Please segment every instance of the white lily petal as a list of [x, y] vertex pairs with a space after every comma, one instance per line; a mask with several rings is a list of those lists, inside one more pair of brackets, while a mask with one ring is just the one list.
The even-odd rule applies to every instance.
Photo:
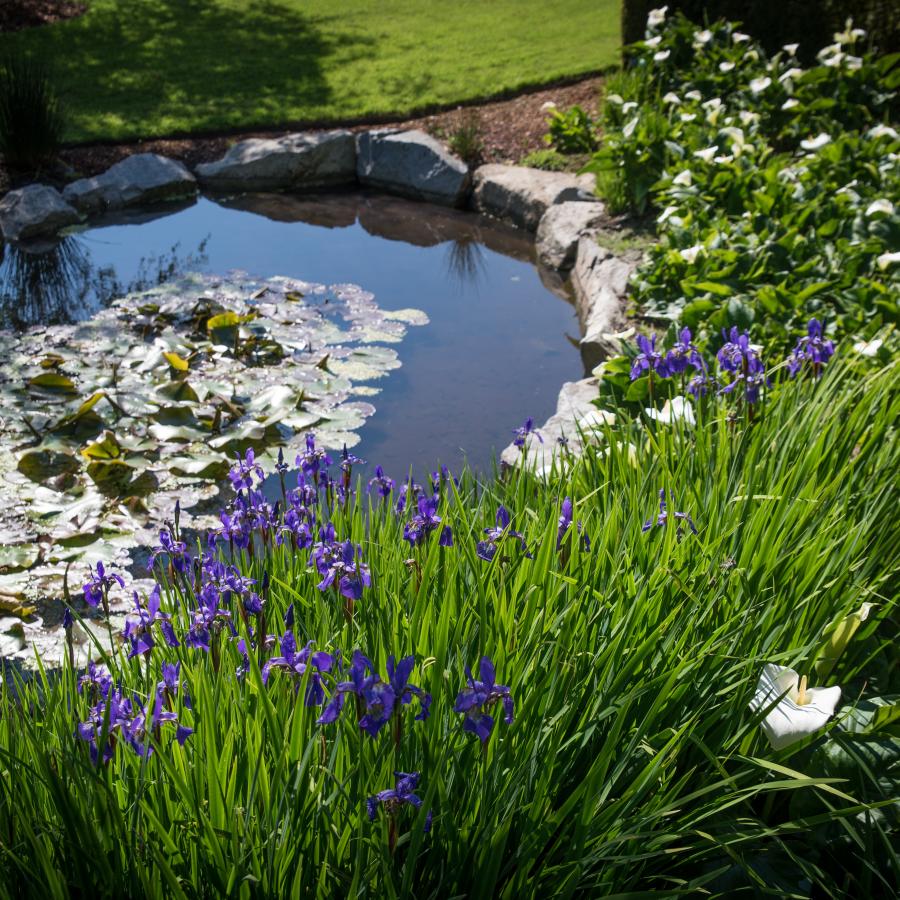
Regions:
[[678, 421], [682, 421], [686, 424], [692, 426], [696, 424], [696, 420], [691, 402], [683, 396], [678, 396], [665, 401], [661, 410], [645, 408], [647, 416], [664, 424], [673, 424]]
[[821, 133], [814, 138], [801, 141], [800, 146], [803, 149], [809, 151], [815, 151], [822, 148], [832, 141], [829, 135], [825, 133]]
[[854, 351], [864, 356], [873, 357], [876, 355], [883, 344], [883, 339], [876, 338], [868, 342], [864, 341], [857, 342], [853, 346]]
[[841, 695], [841, 688], [837, 686], [807, 689], [805, 704], [799, 704], [799, 677], [797, 672], [789, 668], [770, 663], [765, 665], [759, 679], [754, 696], [749, 705], [752, 711], [758, 712], [771, 707], [760, 724], [772, 747], [777, 750], [782, 749], [805, 738], [825, 725], [834, 712]]

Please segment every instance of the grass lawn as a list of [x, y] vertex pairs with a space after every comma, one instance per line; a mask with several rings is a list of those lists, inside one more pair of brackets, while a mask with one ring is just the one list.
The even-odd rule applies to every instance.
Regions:
[[460, 0], [451, 4], [430, 0], [310, 0], [91, 0], [89, 12], [80, 19], [0, 37], [0, 53], [23, 49], [53, 63], [70, 118], [67, 140], [123, 139], [396, 114], [409, 114], [435, 104], [451, 104], [590, 72], [614, 64], [619, 47], [619, 0], [482, 0]]

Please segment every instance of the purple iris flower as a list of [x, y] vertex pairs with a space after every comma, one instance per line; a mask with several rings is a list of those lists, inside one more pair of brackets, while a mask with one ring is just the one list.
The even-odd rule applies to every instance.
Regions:
[[89, 566], [90, 580], [82, 586], [86, 603], [92, 607], [98, 607], [107, 595], [109, 589], [114, 583], [118, 583], [120, 587], [124, 589], [125, 583], [122, 577], [114, 573], [107, 574], [103, 563], [98, 561], [96, 567], [96, 575]]
[[750, 405], [759, 401], [760, 388], [769, 382], [765, 375], [764, 365], [757, 349], [750, 344], [749, 336], [746, 332], [740, 333], [737, 327], [732, 327], [728, 333], [723, 329], [722, 334], [725, 342], [717, 355], [720, 367], [734, 376], [732, 382], [719, 390], [720, 395], [734, 392], [739, 389], [743, 389], [745, 398]]
[[523, 534], [510, 528], [511, 519], [509, 513], [504, 506], [500, 505], [497, 510], [496, 517], [496, 526], [484, 529], [486, 539], [477, 543], [476, 553], [478, 557], [488, 562], [492, 561], [500, 544], [510, 539], [519, 544], [519, 549], [527, 558], [533, 558], [529, 552]]
[[103, 750], [102, 761], [107, 762], [111, 759], [117, 742], [122, 739], [139, 756], [148, 757], [154, 752], [150, 739], [164, 724], [174, 724], [176, 728], [176, 740], [182, 746], [194, 730], [179, 724], [177, 713], [163, 709], [163, 691], [156, 691], [150, 712], [139, 702], [133, 701], [118, 690], [111, 690], [103, 701], [96, 704], [90, 711], [88, 719], [78, 724], [77, 735], [89, 745], [92, 760], [96, 763], [100, 755], [98, 740], [106, 729], [106, 742]]
[[321, 725], [335, 722], [343, 708], [347, 694], [354, 694], [360, 701], [364, 711], [359, 721], [359, 727], [373, 737], [389, 722], [396, 709], [411, 702], [414, 696], [419, 700], [420, 709], [415, 720], [423, 720], [428, 717], [431, 698], [429, 694], [408, 682], [414, 665], [414, 656], [404, 657], [396, 666], [393, 655], [388, 660], [388, 681], [383, 681], [371, 661], [357, 649], [353, 654], [349, 673], [350, 681], [338, 683], [330, 701], [317, 721]]
[[325, 471], [333, 462], [324, 450], [316, 448], [314, 434], [310, 433], [306, 437], [306, 452], [297, 456], [296, 463], [301, 469], [305, 476], [310, 477], [315, 487], [319, 486], [319, 475]]
[[437, 509], [439, 502], [439, 495], [435, 494], [431, 497], [421, 497], [417, 503], [418, 513], [404, 526], [403, 538], [412, 546], [420, 546], [424, 544], [430, 534], [440, 526], [442, 519], [437, 514]]
[[689, 381], [687, 387], [687, 391], [696, 398], [704, 396], [711, 390], [715, 390], [717, 386], [715, 379], [704, 372], [702, 372], [693, 376]]
[[272, 669], [280, 669], [289, 673], [294, 681], [295, 691], [299, 690], [301, 680], [309, 668], [310, 677], [305, 696], [305, 705], [310, 706], [319, 706], [324, 703], [325, 697], [320, 673], [329, 672], [334, 664], [334, 657], [325, 651], [312, 651], [313, 641], [308, 642], [306, 646], [297, 652], [295, 635], [289, 630], [281, 639], [280, 644], [281, 654], [268, 660], [262, 668], [262, 680], [265, 685]]
[[78, 693], [84, 693], [86, 688], [95, 697], [107, 698], [113, 683], [112, 677], [107, 667], [89, 660], [84, 674], [79, 677], [78, 684]]
[[683, 525], [685, 522], [693, 534], [697, 534], [698, 532], [689, 514], [682, 512], [675, 512], [669, 513], [667, 509], [666, 496], [665, 488], [659, 491], [659, 511], [655, 523], [652, 518], [647, 520], [642, 526], [642, 532], [646, 533], [655, 525], [659, 527], [665, 527], [668, 525], [670, 516], [675, 519], [677, 528], [677, 537], [681, 539], [683, 531]]
[[452, 547], [454, 544], [451, 526], [447, 525], [442, 530], [439, 539], [439, 546], [446, 547]]
[[157, 686], [157, 691], [167, 692], [172, 697], [176, 696], [180, 685], [180, 673], [181, 661], [175, 663], [163, 662], [161, 671], [162, 679]]
[[358, 600], [361, 596], [364, 588], [371, 586], [371, 578], [368, 566], [361, 561], [356, 561], [357, 555], [361, 556], [361, 548], [349, 541], [339, 542], [323, 550], [316, 562], [317, 567], [324, 576], [317, 586], [318, 589], [324, 591], [336, 581], [341, 595], [350, 600]]
[[378, 464], [375, 468], [375, 475], [368, 483], [368, 489], [370, 493], [374, 486], [377, 493], [383, 498], [388, 498], [395, 486], [395, 480], [386, 476], [382, 467]]
[[678, 339], [667, 353], [665, 363], [669, 375], [680, 374], [690, 367], [702, 372], [706, 372], [706, 364], [699, 352], [698, 348], [692, 343], [692, 335], [690, 329], [686, 327], [678, 333]]
[[488, 712], [498, 701], [502, 702], [505, 724], [511, 724], [514, 720], [514, 706], [509, 686], [497, 684], [494, 665], [489, 657], [483, 656], [480, 662], [480, 681], [475, 680], [468, 666], [466, 668], [468, 686], [459, 693], [454, 708], [454, 712], [466, 714], [463, 724], [464, 730], [476, 734], [483, 744], [488, 741], [494, 726], [494, 718]]
[[[560, 515], [558, 521], [558, 528], [556, 548], [560, 550], [566, 535], [573, 521], [573, 505], [570, 497], [565, 497], [561, 505]], [[577, 532], [582, 535], [582, 544], [586, 552], [590, 550], [590, 540], [586, 534], [583, 534], [583, 527], [581, 522], [578, 522], [576, 526]]]
[[414, 502], [424, 495], [423, 487], [414, 481], [409, 481], [401, 486], [396, 505], [396, 511], [398, 515], [402, 515], [406, 507], [410, 493]]
[[254, 485], [254, 475], [261, 480], [265, 477], [260, 465], [255, 462], [255, 454], [253, 448], [248, 448], [243, 461], [237, 453], [237, 463], [228, 473], [228, 477], [234, 490], [239, 493], [242, 489], [251, 490]]
[[723, 328], [722, 333], [724, 343], [718, 352], [717, 357], [720, 366], [723, 370], [734, 373], [754, 374], [761, 373], [764, 368], [757, 349], [750, 344], [749, 334], [745, 332], [741, 333], [737, 327], [733, 326], [727, 334]]
[[278, 453], [277, 460], [275, 466], [275, 471], [282, 477], [288, 470], [288, 466], [284, 459], [283, 448], [280, 447]]
[[210, 583], [203, 586], [198, 599], [199, 607], [192, 614], [192, 623], [189, 631], [185, 638], [185, 644], [195, 649], [199, 649], [209, 652], [212, 634], [220, 630], [224, 624], [231, 630], [232, 634], [236, 634], [231, 618], [231, 612], [218, 606], [221, 598], [218, 588]]
[[[417, 810], [422, 806], [422, 801], [415, 792], [420, 780], [420, 774], [416, 772], [412, 773], [406, 773], [395, 771], [395, 788], [382, 791], [368, 798], [366, 802], [368, 816], [371, 822], [375, 820], [379, 805], [383, 805], [388, 815], [392, 817], [405, 805], [410, 805]], [[430, 810], [426, 815], [424, 826], [424, 832], [429, 833], [432, 822], [432, 814]]]
[[755, 404], [759, 401], [761, 388], [769, 383], [767, 378], [763, 372], [755, 374], [746, 374], [740, 373], [736, 374], [734, 380], [719, 391], [719, 395], [731, 393], [738, 389], [743, 388], [745, 400], [750, 404]]
[[629, 379], [633, 381], [640, 377], [644, 372], [655, 373], [661, 377], [667, 377], [670, 373], [667, 361], [661, 351], [657, 351], [656, 346], [657, 335], [653, 334], [649, 339], [644, 335], [637, 335], [636, 340], [639, 352], [633, 360]]
[[180, 573], [184, 573], [190, 569], [191, 563], [191, 558], [187, 551], [187, 547], [184, 542], [174, 540], [169, 530], [161, 529], [159, 533], [160, 545], [153, 548], [150, 558], [150, 567], [152, 567], [159, 555], [167, 554], [175, 570]]
[[230, 544], [239, 549], [245, 549], [249, 547], [251, 536], [252, 525], [242, 510], [236, 509], [231, 515], [223, 509], [219, 514], [221, 526], [218, 530], [209, 532], [208, 539], [208, 546], [213, 549], [219, 540]]
[[543, 439], [539, 431], [535, 429], [533, 417], [529, 416], [522, 425], [513, 431], [514, 439], [513, 443], [515, 447], [523, 448], [527, 437], [532, 434], [538, 439], [540, 443], [543, 443]]
[[165, 640], [170, 647], [176, 647], [180, 645], [168, 615], [161, 612], [160, 585], [155, 585], [148, 598], [146, 608], [141, 604], [137, 592], [132, 592], [135, 610], [127, 616], [125, 621], [124, 636], [132, 646], [127, 658], [148, 654], [155, 645], [153, 633], [153, 624], [158, 623]]
[[452, 481], [457, 488], [459, 487], [459, 480], [453, 476], [448, 467], [442, 465], [439, 471], [432, 472], [430, 476], [434, 493], [439, 493], [443, 487], [444, 483], [448, 483]]
[[823, 324], [813, 317], [809, 322], [807, 328], [807, 335], [799, 339], [787, 362], [790, 377], [794, 378], [800, 370], [808, 363], [811, 367], [815, 378], [820, 377], [824, 366], [834, 354], [834, 345], [832, 341], [823, 339]]
[[70, 609], [67, 605], [64, 610], [62, 625], [65, 631], [70, 631], [74, 625], [74, 618]]

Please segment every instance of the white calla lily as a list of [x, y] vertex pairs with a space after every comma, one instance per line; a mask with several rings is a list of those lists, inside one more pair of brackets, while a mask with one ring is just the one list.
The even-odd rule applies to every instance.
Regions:
[[887, 252], [876, 257], [876, 264], [880, 270], [885, 270], [890, 266], [897, 263], [900, 263], [900, 252]]
[[[686, 187], [690, 187], [692, 184], [692, 173], [690, 169], [686, 169], [673, 178], [673, 184]], [[674, 211], [674, 207], [670, 209]]]
[[772, 80], [767, 76], [762, 76], [750, 81], [749, 88], [754, 95], [761, 93], [765, 90], [772, 84]]
[[831, 142], [831, 136], [825, 133], [821, 133], [817, 136], [800, 142], [800, 148], [809, 151], [815, 151], [822, 148]]
[[867, 357], [875, 357], [883, 344], [883, 339], [877, 338], [870, 341], [862, 341], [854, 343], [853, 348], [855, 352]]
[[651, 9], [648, 14], [647, 24], [649, 28], [654, 28], [663, 24], [666, 18], [668, 7], [667, 5], [655, 9]]
[[677, 396], [665, 401], [661, 410], [645, 408], [645, 412], [648, 417], [664, 424], [673, 424], [678, 421], [682, 421], [686, 424], [692, 426], [696, 424], [696, 418], [690, 400], [682, 396]]
[[698, 257], [705, 249], [703, 245], [698, 244], [690, 247], [679, 250], [678, 253], [684, 260], [690, 264], [694, 263]]
[[759, 679], [754, 696], [749, 705], [753, 712], [767, 711], [761, 722], [761, 726], [772, 747], [779, 750], [799, 741], [823, 727], [834, 713], [841, 696], [841, 687], [807, 688], [806, 677], [801, 678], [794, 669], [770, 663], [765, 665]]
[[864, 212], [868, 218], [877, 214], [892, 215], [894, 210], [892, 202], [884, 198], [873, 201]]

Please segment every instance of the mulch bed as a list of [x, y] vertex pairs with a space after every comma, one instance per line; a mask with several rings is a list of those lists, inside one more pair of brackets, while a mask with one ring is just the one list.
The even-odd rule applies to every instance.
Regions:
[[86, 9], [85, 4], [68, 0], [0, 0], [0, 33], [17, 31], [23, 29], [48, 24], [82, 15]]
[[[517, 162], [528, 153], [545, 147], [546, 113], [541, 107], [550, 100], [562, 108], [578, 104], [592, 114], [596, 112], [601, 78], [591, 77], [578, 82], [529, 92], [510, 99], [484, 103], [399, 122], [399, 126], [420, 128], [444, 139], [469, 116], [477, 116], [483, 145], [482, 162]], [[60, 153], [67, 179], [96, 175], [127, 156], [138, 152], [154, 152], [182, 161], [189, 167], [220, 158], [233, 143], [248, 137], [277, 137], [298, 129], [281, 129], [222, 135], [150, 140], [130, 143], [88, 145], [66, 148]], [[0, 163], [0, 194], [34, 179], [21, 176], [11, 177]], [[57, 173], [42, 173], [41, 179], [57, 183], [66, 180]], [[364, 130], [374, 125], [354, 123], [350, 128], [354, 131]], [[336, 122], [330, 128], [341, 127]]]

